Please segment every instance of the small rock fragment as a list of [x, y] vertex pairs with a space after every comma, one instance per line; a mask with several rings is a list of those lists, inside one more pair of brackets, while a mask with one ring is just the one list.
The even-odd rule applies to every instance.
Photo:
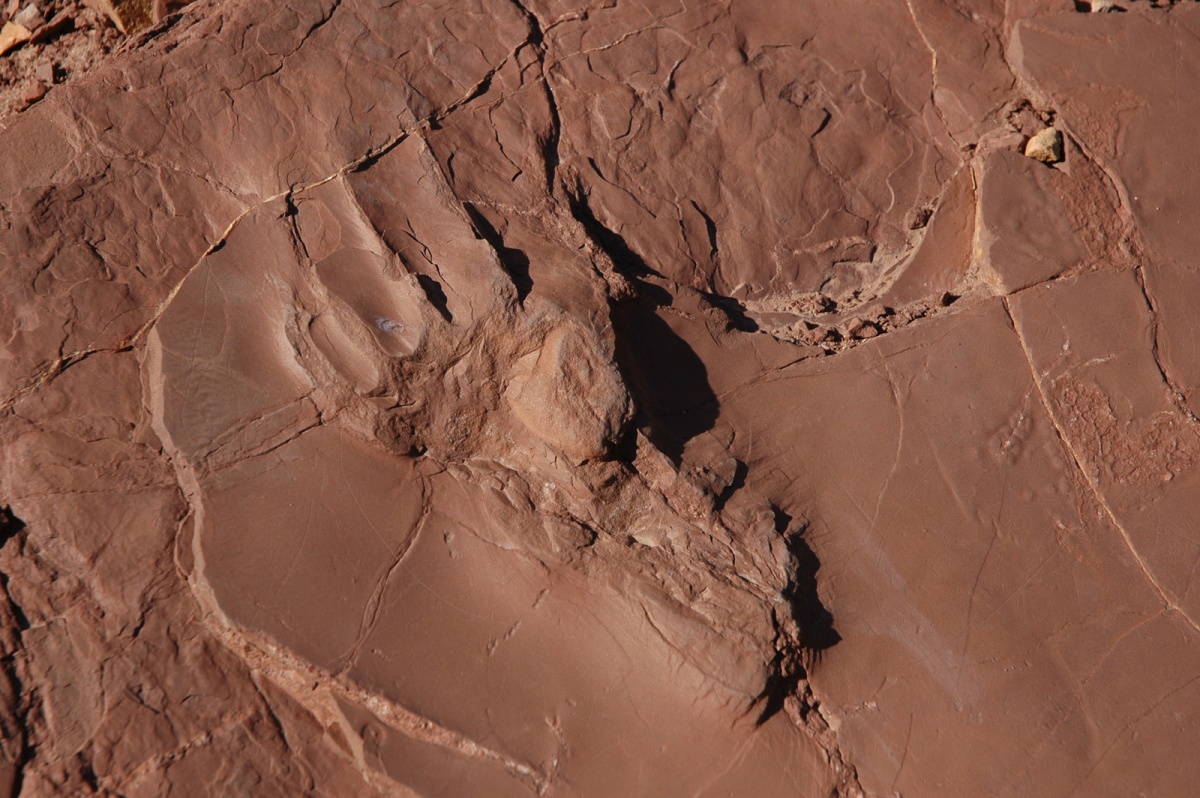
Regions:
[[1053, 127], [1049, 127], [1034, 135], [1025, 146], [1025, 156], [1049, 164], [1060, 163], [1063, 159], [1063, 140], [1061, 132]]
[[37, 80], [47, 85], [52, 85], [55, 81], [55, 65], [51, 62], [42, 62], [35, 69], [34, 76]]
[[0, 30], [0, 55], [3, 55], [16, 47], [30, 40], [32, 36], [32, 32], [27, 28], [22, 25], [12, 22], [6, 22]]
[[880, 328], [873, 322], [859, 318], [854, 319], [847, 323], [844, 329], [844, 337], [854, 340], [863, 340], [875, 337], [880, 334]]
[[35, 81], [30, 84], [23, 95], [23, 99], [26, 106], [31, 105], [41, 99], [48, 92], [49, 88], [46, 84], [39, 81]]
[[1102, 13], [1113, 12], [1122, 10], [1111, 0], [1093, 0], [1090, 4], [1090, 13]]
[[162, 18], [165, 6], [164, 0], [84, 0], [86, 4], [106, 14], [122, 32], [131, 35], [157, 22]]
[[14, 22], [32, 31], [45, 23], [45, 19], [37, 5], [30, 2], [13, 17]]

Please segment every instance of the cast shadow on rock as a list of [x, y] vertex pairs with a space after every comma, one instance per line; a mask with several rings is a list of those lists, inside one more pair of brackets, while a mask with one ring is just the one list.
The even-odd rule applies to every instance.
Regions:
[[657, 311], [673, 302], [670, 292], [648, 280], [660, 275], [632, 250], [621, 235], [603, 225], [593, 214], [581, 190], [570, 198], [571, 212], [586, 230], [593, 241], [609, 255], [616, 270], [632, 284], [636, 291], [634, 298], [616, 304], [612, 310], [612, 321], [615, 333], [617, 366], [632, 395], [637, 409], [636, 425], [645, 431], [651, 442], [679, 466], [686, 442], [713, 427], [719, 413], [719, 402], [709, 382], [705, 364], [686, 341], [671, 329]]
[[736, 463], [733, 477], [729, 483], [715, 498], [714, 507], [718, 512], [722, 511], [729, 500], [740, 489], [745, 486], [748, 471], [748, 467], [742, 460], [735, 460]]
[[486, 241], [496, 254], [502, 266], [509, 276], [517, 293], [519, 302], [523, 304], [533, 287], [533, 281], [530, 272], [530, 260], [527, 254], [521, 249], [506, 246], [503, 237], [487, 219], [471, 203], [465, 203], [464, 207], [473, 226], [479, 236]]
[[613, 321], [616, 337], [616, 359], [619, 370], [634, 399], [637, 410], [636, 424], [644, 430], [652, 443], [678, 466], [688, 441], [713, 427], [719, 413], [719, 402], [709, 382], [706, 366], [686, 341], [676, 334], [657, 312], [657, 308], [670, 304], [670, 295], [663, 289], [639, 281], [637, 297], [613, 309]]
[[734, 329], [744, 332], [756, 332], [760, 329], [758, 324], [748, 315], [747, 308], [737, 299], [713, 293], [702, 293], [709, 303], [723, 312], [729, 320], [729, 325]]
[[[821, 566], [820, 560], [805, 538], [808, 527], [807, 521], [794, 526], [792, 517], [780, 508], [774, 507], [776, 530], [784, 539], [792, 558], [792, 574], [785, 591], [792, 618], [798, 630], [802, 652], [818, 662], [822, 653], [840, 642], [842, 638], [835, 628], [833, 614], [824, 606], [817, 589], [817, 574]], [[781, 652], [773, 664], [773, 673], [768, 679], [760, 698], [763, 708], [757, 720], [759, 726], [782, 709], [788, 697], [797, 695], [800, 682], [807, 678], [807, 672], [802, 663], [789, 659]]]
[[441, 283], [426, 274], [416, 273], [416, 280], [429, 301], [443, 318], [446, 322], [453, 322], [453, 315], [449, 309], [447, 297]]
[[19, 518], [13, 514], [9, 506], [0, 507], [0, 549], [4, 546], [25, 528], [24, 522]]
[[577, 187], [575, 192], [568, 197], [571, 214], [583, 227], [592, 241], [602, 249], [611, 259], [616, 270], [626, 278], [632, 280], [651, 276], [660, 278], [663, 276], [648, 265], [643, 258], [631, 249], [623, 236], [604, 225], [595, 215], [588, 203], [586, 195], [582, 187]]

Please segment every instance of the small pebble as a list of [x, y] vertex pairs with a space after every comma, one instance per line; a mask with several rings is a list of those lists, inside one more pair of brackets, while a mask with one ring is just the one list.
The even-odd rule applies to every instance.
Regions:
[[46, 84], [39, 81], [36, 81], [31, 83], [24, 93], [23, 98], [26, 105], [30, 105], [36, 102], [46, 95], [49, 88]]
[[1122, 10], [1111, 0], [1093, 0], [1090, 4], [1090, 9], [1091, 13], [1104, 13]]
[[1034, 135], [1025, 146], [1025, 156], [1049, 164], [1060, 163], [1063, 159], [1063, 140], [1061, 132], [1053, 127], [1049, 127]]
[[843, 335], [847, 338], [858, 340], [863, 340], [875, 337], [880, 333], [879, 327], [873, 322], [861, 319], [854, 319], [845, 325]]

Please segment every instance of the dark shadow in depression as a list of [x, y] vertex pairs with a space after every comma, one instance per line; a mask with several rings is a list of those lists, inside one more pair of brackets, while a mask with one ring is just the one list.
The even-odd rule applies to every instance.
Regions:
[[[815, 659], [843, 639], [835, 629], [833, 615], [823, 604], [817, 591], [817, 574], [821, 566], [820, 560], [804, 536], [809, 527], [806, 521], [796, 525], [791, 516], [776, 506], [774, 510], [776, 530], [784, 539], [792, 558], [792, 576], [784, 592], [794, 621], [799, 632], [801, 653], [779, 651], [772, 665], [772, 672], [759, 698], [763, 707], [757, 721], [760, 726], [782, 709], [787, 698], [793, 696], [800, 698], [800, 682], [807, 679], [807, 671], [797, 654], [803, 653]], [[807, 711], [810, 707], [802, 701], [801, 712]]]
[[522, 304], [533, 288], [533, 281], [530, 274], [530, 260], [527, 254], [521, 249], [506, 246], [503, 237], [487, 219], [471, 203], [464, 203], [464, 207], [477, 233], [494, 250], [501, 265], [509, 276], [518, 294], [518, 299]]

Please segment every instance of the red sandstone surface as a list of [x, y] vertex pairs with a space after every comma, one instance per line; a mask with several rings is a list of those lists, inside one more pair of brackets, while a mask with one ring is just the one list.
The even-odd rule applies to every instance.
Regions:
[[296, 0], [284, 5], [206, 0], [153, 8], [157, 23], [128, 39], [71, 3], [41, 3], [71, 20], [6, 52], [0, 164], [0, 796], [1190, 796], [1200, 781], [1200, 267], [1200, 149], [1200, 3], [1073, 3], [1068, 0], [844, 0], [838, 3]]

